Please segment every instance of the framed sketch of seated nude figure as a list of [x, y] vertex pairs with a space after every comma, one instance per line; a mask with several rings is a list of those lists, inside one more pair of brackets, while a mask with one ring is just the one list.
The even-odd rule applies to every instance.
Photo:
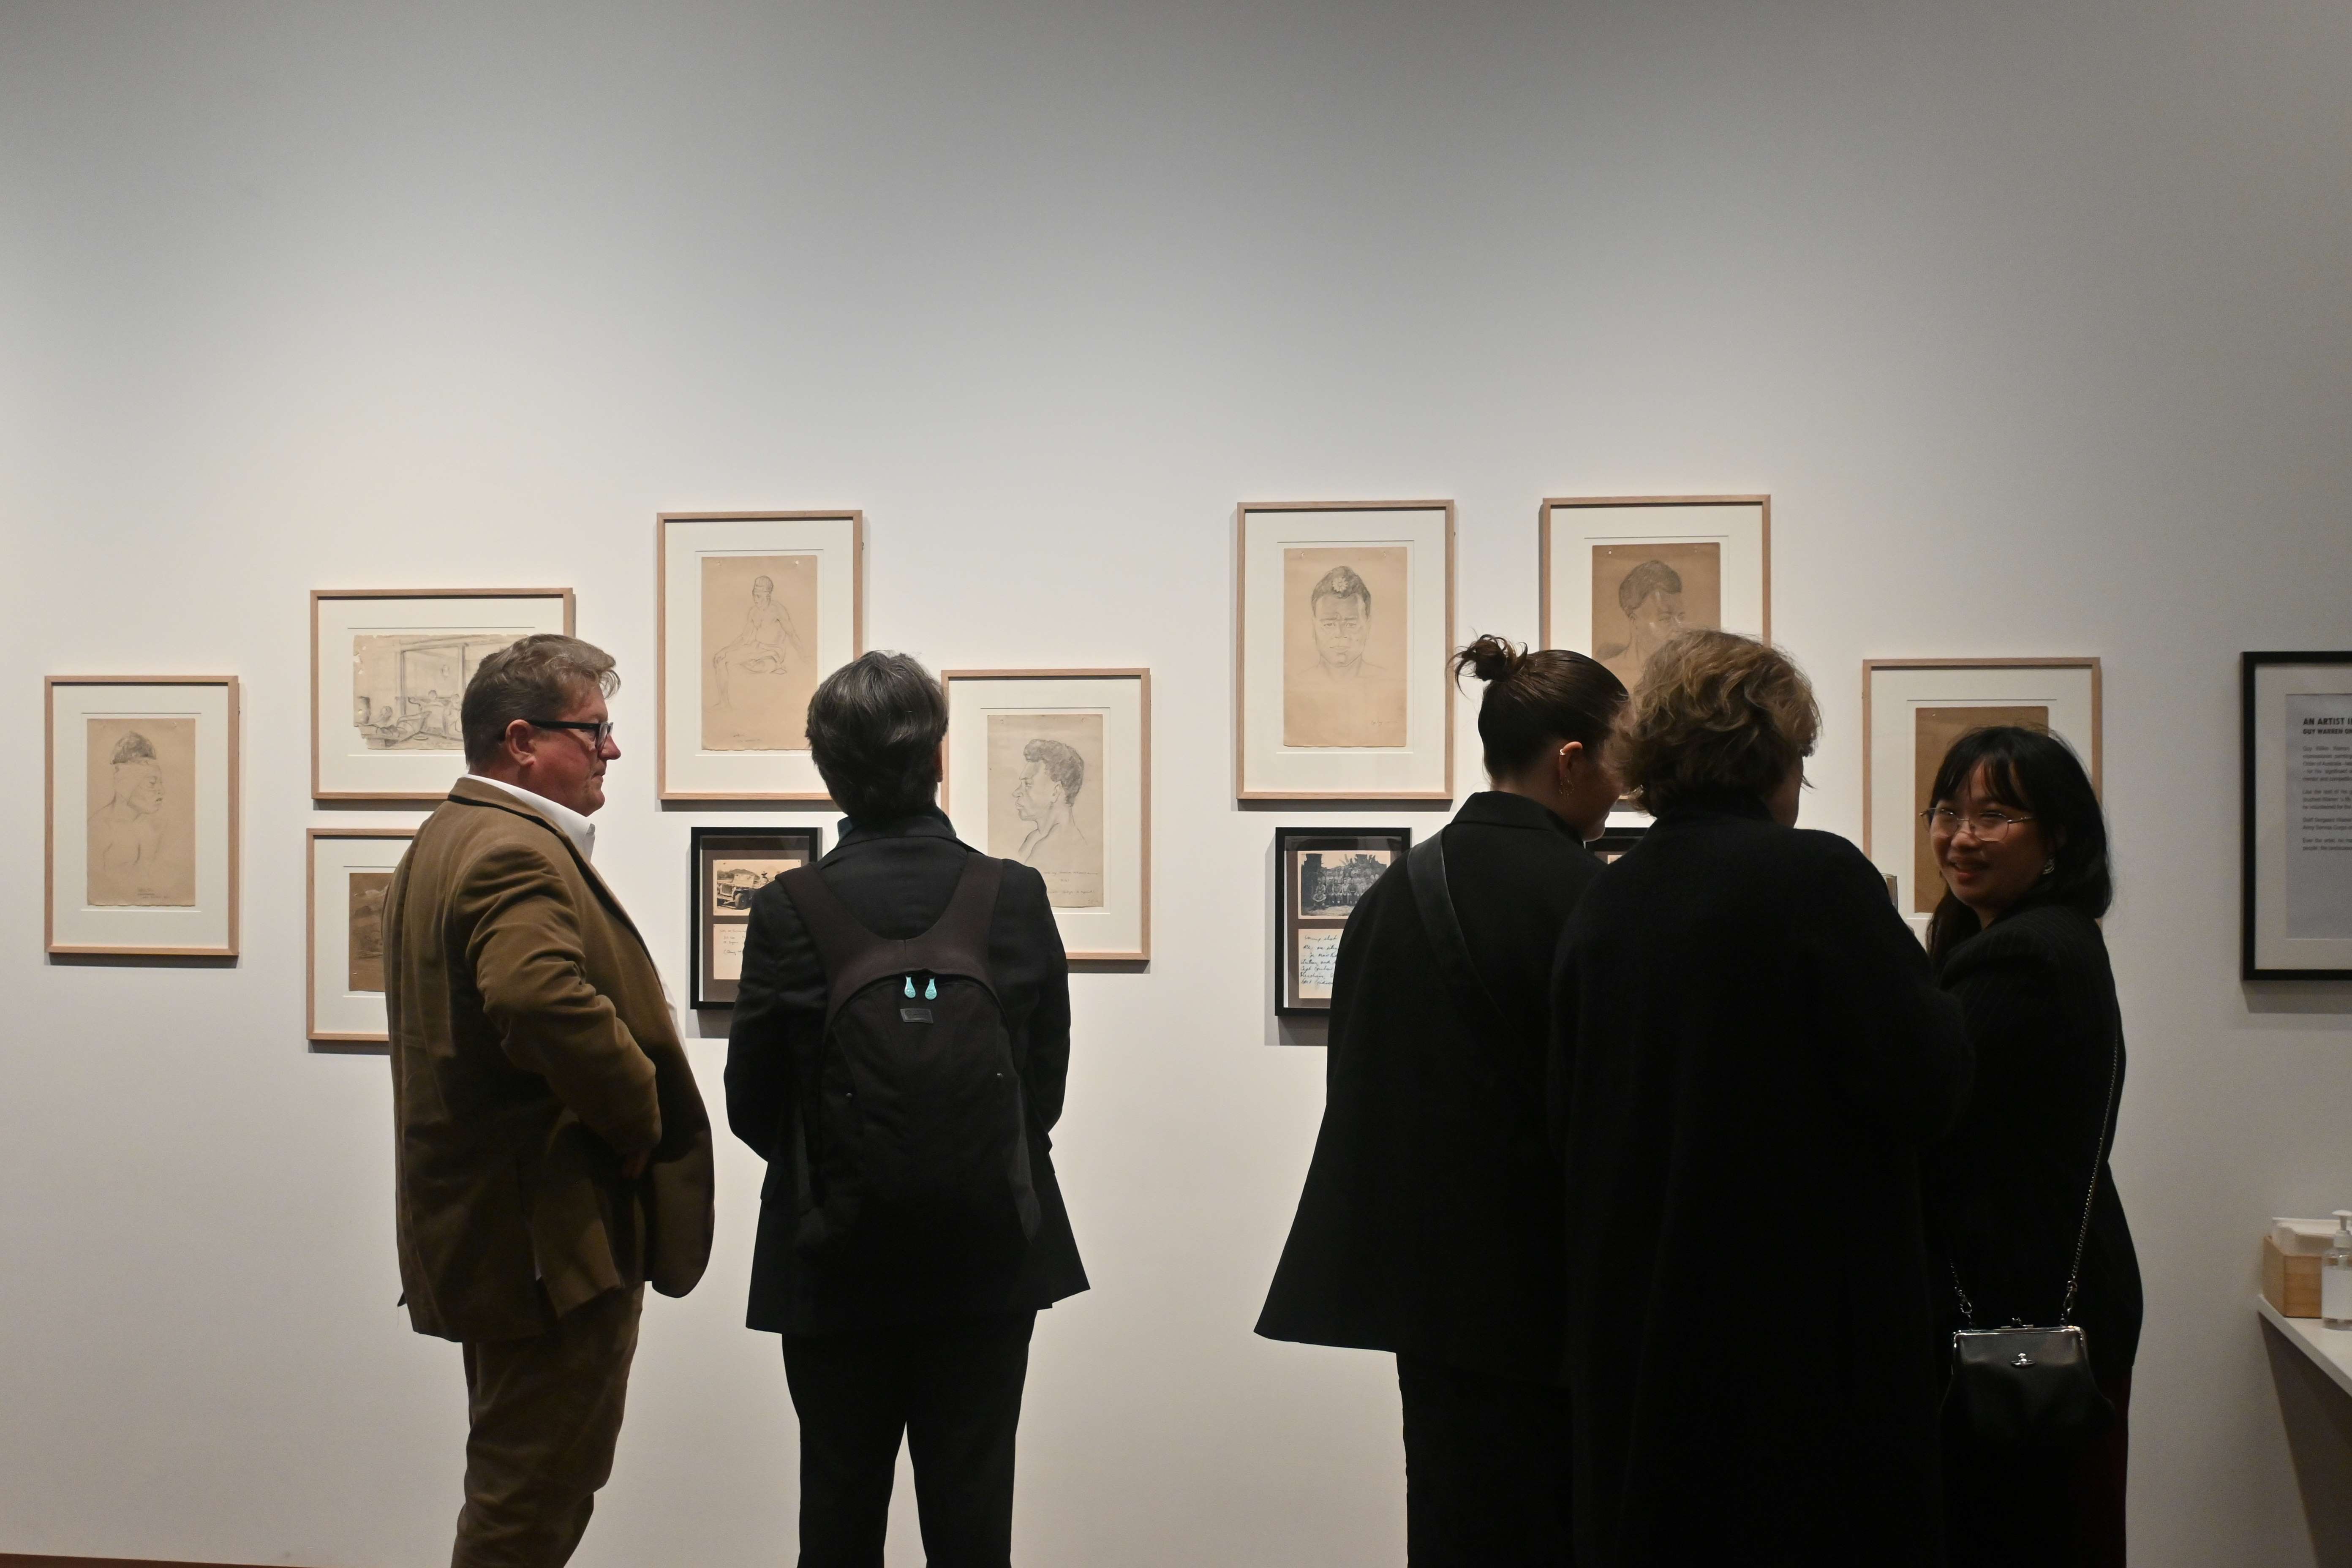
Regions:
[[826, 801], [804, 732], [806, 705], [822, 679], [862, 652], [862, 512], [849, 511], [664, 513], [658, 519], [657, 790], [663, 800]]
[[1395, 502], [1244, 504], [1238, 510], [1236, 794], [1242, 799], [1451, 799], [1453, 688], [1444, 674], [1451, 637], [1453, 506], [1448, 500]]
[[574, 596], [569, 588], [526, 589], [323, 590], [312, 592], [312, 796], [323, 801], [432, 805], [464, 773], [462, 709], [464, 690], [482, 658], [530, 634], [573, 632]]
[[1147, 669], [950, 670], [942, 672], [950, 711], [941, 801], [961, 838], [992, 856], [1031, 866], [1042, 875], [1069, 957], [1074, 961], [1139, 962], [1150, 957], [1150, 693]]
[[45, 857], [46, 942], [50, 953], [229, 957], [238, 951], [240, 688], [235, 677], [49, 677], [45, 679], [47, 810]]
[[1412, 831], [1403, 827], [1318, 827], [1284, 826], [1276, 828], [1276, 1015], [1282, 1016], [1318, 1016], [1329, 1012], [1333, 971], [1339, 942], [1359, 899], [1412, 845]]
[[388, 1042], [383, 942], [385, 897], [393, 874], [415, 837], [414, 827], [310, 828], [307, 835], [308, 886], [308, 1035], [312, 1043], [334, 1047], [384, 1045]]

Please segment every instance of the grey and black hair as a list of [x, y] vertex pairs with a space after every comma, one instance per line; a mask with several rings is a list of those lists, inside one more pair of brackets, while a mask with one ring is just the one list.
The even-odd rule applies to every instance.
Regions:
[[467, 767], [478, 768], [495, 761], [512, 721], [555, 720], [583, 697], [584, 688], [593, 688], [609, 698], [620, 686], [613, 658], [600, 648], [572, 637], [537, 633], [484, 658], [467, 686], [460, 710]]
[[1074, 804], [1083, 785], [1085, 775], [1085, 761], [1076, 750], [1060, 741], [1042, 737], [1029, 740], [1024, 750], [1024, 762], [1042, 763], [1062, 790], [1065, 800]]
[[1367, 616], [1371, 612], [1372, 601], [1370, 590], [1358, 573], [1349, 565], [1341, 564], [1333, 567], [1318, 581], [1309, 595], [1310, 609], [1323, 597], [1355, 598], [1361, 600]]
[[120, 766], [131, 763], [158, 761], [157, 754], [151, 742], [142, 734], [132, 731], [121, 737], [111, 753], [110, 766]]
[[806, 731], [814, 763], [832, 797], [855, 823], [877, 824], [916, 814], [932, 804], [940, 777], [939, 750], [948, 729], [947, 703], [940, 684], [917, 660], [904, 654], [875, 650], [835, 670], [817, 687], [807, 710]]
[[1630, 617], [1644, 600], [1654, 593], [1681, 594], [1684, 586], [1680, 574], [1663, 562], [1653, 559], [1644, 562], [1632, 569], [1620, 583], [1617, 595], [1622, 610]]

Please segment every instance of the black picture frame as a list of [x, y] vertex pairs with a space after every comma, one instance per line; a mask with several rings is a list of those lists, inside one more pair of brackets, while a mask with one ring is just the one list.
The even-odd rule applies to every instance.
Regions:
[[[1274, 1011], [1279, 1017], [1313, 1017], [1328, 1014], [1328, 987], [1320, 997], [1306, 994], [1312, 988], [1301, 983], [1302, 933], [1316, 935], [1318, 954], [1333, 953], [1355, 901], [1373, 879], [1401, 860], [1412, 843], [1412, 828], [1401, 826], [1278, 826], [1275, 829]], [[1328, 854], [1349, 857], [1385, 857], [1373, 864], [1352, 860], [1339, 867], [1308, 866], [1305, 857]]]
[[2258, 691], [2263, 670], [2276, 668], [2343, 668], [2345, 677], [2336, 684], [2338, 693], [2352, 697], [2352, 650], [2313, 651], [2246, 651], [2240, 656], [2240, 689], [2242, 714], [2242, 889], [2241, 976], [2243, 981], [2352, 981], [2352, 957], [2338, 964], [2322, 965], [2263, 963], [2261, 933], [2268, 898], [2284, 898], [2284, 888], [2266, 888], [2259, 848], [2264, 808], [2258, 780], [2265, 743], [2285, 747], [2284, 733], [2265, 737]]
[[1605, 828], [1601, 837], [1586, 843], [1587, 849], [1605, 864], [1613, 861], [1640, 843], [1650, 828], [1647, 823], [1612, 826]]
[[[789, 861], [811, 865], [823, 855], [823, 829], [814, 826], [696, 826], [689, 834], [689, 1007], [698, 1010], [733, 1007], [738, 993], [738, 977], [719, 973], [730, 954], [721, 934], [748, 929], [751, 896], [778, 872], [759, 873], [740, 867], [721, 884], [720, 861]], [[740, 934], [737, 934], [730, 952], [740, 974]]]

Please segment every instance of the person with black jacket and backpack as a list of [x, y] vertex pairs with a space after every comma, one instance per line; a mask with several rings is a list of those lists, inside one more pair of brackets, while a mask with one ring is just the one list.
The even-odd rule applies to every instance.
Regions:
[[910, 1448], [925, 1552], [933, 1565], [1009, 1566], [1015, 1438], [1035, 1311], [1088, 1288], [1051, 1162], [1049, 1132], [1061, 1112], [1070, 1043], [1066, 961], [1041, 875], [964, 846], [935, 803], [948, 709], [939, 683], [909, 657], [872, 651], [826, 678], [811, 700], [806, 726], [816, 768], [846, 816], [832, 853], [763, 887], [753, 902], [725, 1075], [730, 1127], [768, 1163], [750, 1287], [749, 1327], [781, 1334], [788, 1384], [801, 1425], [800, 1562], [803, 1568], [878, 1568], [901, 1434]]

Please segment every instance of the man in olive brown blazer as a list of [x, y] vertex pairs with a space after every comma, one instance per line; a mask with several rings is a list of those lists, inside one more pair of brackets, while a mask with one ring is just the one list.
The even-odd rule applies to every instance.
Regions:
[[554, 1568], [570, 1559], [611, 1468], [646, 1282], [673, 1297], [692, 1289], [706, 1265], [711, 1238], [713, 1172], [709, 1123], [655, 966], [633, 923], [590, 863], [605, 765], [616, 757], [605, 699], [618, 685], [609, 656], [571, 637], [537, 635], [484, 659], [463, 698], [467, 773], [420, 829], [389, 887], [384, 911], [384, 957], [396, 1139], [397, 1240], [404, 1299], [415, 1330], [463, 1343], [471, 1435], [452, 1568]]

